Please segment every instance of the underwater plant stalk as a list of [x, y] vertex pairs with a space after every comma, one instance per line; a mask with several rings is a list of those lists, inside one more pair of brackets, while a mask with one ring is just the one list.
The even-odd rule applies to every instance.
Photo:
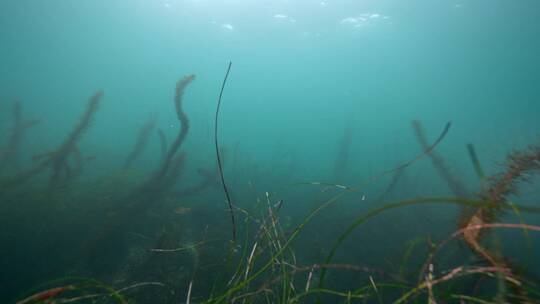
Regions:
[[54, 186], [62, 174], [62, 170], [69, 171], [68, 157], [76, 150], [76, 144], [86, 130], [87, 130], [91, 123], [94, 115], [98, 108], [103, 95], [103, 91], [98, 91], [91, 97], [86, 110], [82, 118], [73, 130], [67, 139], [57, 151], [53, 153], [50, 159], [52, 164], [53, 172], [51, 179], [51, 185]]
[[223, 294], [212, 300], [217, 303], [220, 303], [226, 300], [231, 295], [235, 292], [240, 290], [259, 277], [274, 264], [278, 257], [282, 256], [289, 247], [293, 241], [303, 229], [311, 220], [316, 215], [320, 212], [339, 200], [341, 198], [348, 192], [343, 191], [332, 198], [326, 201], [322, 204], [310, 212], [304, 219], [293, 231], [287, 240], [280, 249], [275, 252], [263, 266], [250, 276], [229, 289]]
[[162, 129], [158, 129], [158, 132], [160, 143], [161, 158], [161, 162], [164, 162], [166, 158], [167, 154], [168, 145], [166, 136]]
[[[540, 170], [540, 146], [534, 146], [525, 151], [512, 153], [507, 157], [508, 161], [506, 171], [491, 178], [491, 184], [489, 188], [480, 195], [480, 197], [484, 204], [478, 207], [474, 213], [463, 221], [459, 228], [465, 229], [463, 236], [465, 242], [474, 253], [495, 267], [498, 267], [511, 269], [506, 261], [481, 245], [480, 242], [481, 235], [479, 229], [468, 229], [472, 227], [482, 226], [490, 224], [508, 203], [506, 201], [508, 195], [517, 193], [517, 184], [528, 179], [531, 173]], [[525, 291], [517, 285], [513, 285], [520, 297], [524, 302], [528, 301]]]
[[393, 191], [398, 182], [401, 178], [405, 170], [406, 169], [400, 169], [396, 171], [395, 171], [391, 181], [390, 182], [386, 188], [379, 197], [376, 201], [378, 202], [382, 202], [386, 197], [387, 195]]
[[337, 155], [335, 160], [334, 169], [334, 176], [336, 180], [340, 181], [346, 172], [348, 165], [350, 152], [353, 139], [354, 129], [354, 121], [355, 121], [353, 116], [351, 116], [348, 121], [341, 139]]
[[181, 125], [181, 129], [179, 134], [169, 149], [161, 167], [158, 173], [156, 178], [160, 180], [166, 176], [170, 168], [171, 163], [174, 158], [176, 153], [183, 143], [188, 133], [190, 127], [189, 120], [182, 107], [183, 94], [186, 87], [197, 77], [193, 74], [186, 76], [177, 82], [175, 95], [174, 100], [177, 116], [179, 120]]
[[495, 274], [500, 273], [507, 274], [507, 269], [492, 266], [488, 267], [480, 267], [466, 268], [462, 266], [453, 269], [447, 274], [430, 282], [424, 282], [419, 285], [408, 292], [392, 303], [396, 304], [405, 303], [408, 298], [422, 290], [435, 285], [452, 280], [458, 277], [472, 275], [481, 274], [488, 275], [493, 273]]
[[50, 178], [50, 187], [55, 186], [62, 177], [66, 180], [72, 177], [72, 170], [68, 162], [69, 158], [72, 154], [75, 154], [76, 161], [82, 159], [80, 156], [76, 145], [78, 141], [89, 127], [92, 121], [94, 115], [98, 108], [103, 95], [103, 91], [97, 91], [89, 100], [86, 110], [81, 119], [61, 146], [55, 151], [37, 156], [35, 159], [43, 159], [39, 164], [16, 177], [10, 182], [10, 185], [14, 185], [21, 184], [27, 180], [40, 173], [48, 167], [52, 168], [53, 172]]
[[[370, 183], [374, 182], [388, 174], [401, 171], [415, 163], [430, 153], [440, 144], [447, 134], [451, 127], [451, 123], [449, 120], [446, 124], [444, 129], [437, 139], [429, 146], [418, 155], [414, 158], [391, 169], [382, 172], [369, 178], [365, 183], [366, 185]], [[353, 186], [348, 186], [339, 184], [322, 182], [305, 182], [296, 184], [300, 185], [304, 184], [309, 185], [317, 185], [330, 186], [345, 190], [351, 192], [356, 192], [361, 189], [361, 185]]]
[[385, 171], [378, 175], [372, 178], [373, 181], [387, 174], [404, 169], [408, 167], [422, 158], [427, 155], [433, 155], [431, 154], [438, 145], [445, 137], [450, 129], [452, 122], [448, 121], [445, 126], [442, 132], [436, 140], [430, 146], [424, 138], [423, 146], [424, 148], [421, 154], [405, 163], [402, 164], [390, 170]]
[[130, 168], [134, 161], [138, 159], [141, 154], [147, 146], [148, 141], [155, 127], [155, 118], [152, 118], [140, 128], [137, 140], [132, 150], [127, 158], [123, 167], [124, 171]]
[[[497, 213], [505, 206], [506, 198], [508, 195], [517, 193], [517, 184], [521, 181], [526, 181], [531, 172], [540, 170], [540, 147], [532, 147], [524, 152], [516, 152], [509, 155], [506, 172], [494, 176], [490, 178], [491, 184], [489, 188], [480, 195], [481, 199], [487, 204], [477, 210], [466, 222], [463, 227], [475, 224], [482, 224], [491, 222], [495, 218]], [[471, 241], [478, 238], [478, 233], [467, 236]]]
[[25, 133], [26, 129], [27, 129], [41, 122], [37, 119], [26, 122], [23, 122], [22, 115], [22, 106], [19, 101], [15, 101], [13, 109], [14, 125], [6, 148], [4, 151], [0, 151], [0, 171], [4, 166], [11, 165], [17, 165], [17, 160], [19, 155], [20, 145]]
[[424, 132], [420, 121], [415, 120], [412, 123], [413, 128], [417, 137], [418, 141], [422, 147], [423, 150], [428, 154], [431, 159], [433, 165], [439, 174], [446, 182], [453, 193], [458, 196], [463, 197], [468, 197], [468, 192], [458, 179], [454, 176], [446, 165], [443, 158], [430, 149]]
[[483, 180], [485, 177], [485, 175], [477, 155], [475, 148], [473, 144], [469, 143], [468, 145], [467, 143], [467, 148], [471, 161], [473, 164], [475, 171], [480, 179]]
[[216, 173], [206, 169], [201, 168], [197, 170], [202, 179], [200, 182], [194, 185], [180, 190], [173, 193], [174, 197], [181, 197], [194, 195], [201, 192], [210, 187], [217, 184], [217, 177]]
[[[334, 256], [337, 250], [340, 246], [354, 230], [368, 220], [388, 210], [412, 205], [423, 204], [443, 203], [444, 204], [455, 204], [467, 206], [478, 206], [483, 202], [461, 198], [428, 197], [426, 198], [420, 198], [405, 200], [387, 204], [381, 207], [372, 210], [359, 216], [336, 240], [325, 260], [324, 264], [331, 264]], [[324, 268], [321, 272], [319, 282], [319, 288], [324, 288], [324, 279], [327, 271]]]
[[228, 77], [231, 68], [232, 62], [229, 62], [229, 64], [222, 84], [219, 96], [215, 115], [214, 132], [214, 139], [216, 154], [218, 165], [219, 172], [223, 188], [227, 201], [231, 218], [232, 226], [232, 236], [233, 242], [236, 242], [236, 225], [233, 207], [231, 200], [224, 178], [221, 160], [218, 143], [218, 124], [219, 112], [223, 93]]

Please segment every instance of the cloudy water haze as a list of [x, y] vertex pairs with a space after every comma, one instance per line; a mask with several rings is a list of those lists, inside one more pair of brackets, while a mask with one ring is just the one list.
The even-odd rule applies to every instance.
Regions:
[[540, 85], [540, 5], [539, 1], [472, 0], [297, 0], [123, 0], [67, 1], [3, 0], [0, 9], [0, 303], [461, 303], [534, 303], [540, 301], [540, 266], [536, 257], [540, 249]]

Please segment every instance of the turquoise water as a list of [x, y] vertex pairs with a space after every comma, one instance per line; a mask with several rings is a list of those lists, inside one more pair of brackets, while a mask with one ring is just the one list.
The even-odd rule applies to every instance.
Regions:
[[[2, 216], [0, 238], [0, 300], [10, 302], [22, 299], [38, 284], [65, 277], [93, 277], [116, 289], [144, 281], [161, 281], [176, 293], [148, 287], [132, 292], [130, 300], [145, 303], [158, 294], [161, 302], [185, 302], [188, 283], [194, 278], [194, 301], [199, 302], [222, 291], [233, 272], [230, 265], [247, 259], [241, 252], [252, 249], [259, 222], [251, 222], [237, 209], [238, 241], [230, 246], [231, 226], [227, 202], [217, 170], [214, 140], [214, 121], [218, 95], [228, 64], [232, 62], [222, 101], [218, 125], [224, 177], [234, 205], [257, 217], [265, 217], [267, 201], [273, 206], [282, 199], [279, 216], [286, 239], [310, 211], [350, 187], [355, 188], [312, 220], [293, 243], [298, 268], [324, 262], [337, 238], [361, 214], [389, 202], [422, 197], [482, 197], [497, 181], [478, 177], [465, 146], [472, 142], [486, 177], [505, 172], [506, 156], [513, 151], [537, 151], [540, 128], [540, 5], [539, 1], [307, 1], [211, 1], [207, 0], [61, 1], [3, 0], [0, 11], [0, 204]], [[426, 240], [441, 241], [457, 230], [464, 217], [458, 206], [424, 205], [393, 210], [359, 227], [337, 250], [334, 263], [365, 265], [381, 270], [372, 275], [377, 281], [398, 282], [410, 288], [416, 286], [420, 267], [427, 254]], [[530, 254], [538, 250], [538, 236], [531, 232], [528, 239], [520, 230], [501, 229], [485, 243], [495, 247], [535, 286], [540, 269]], [[197, 77], [184, 91], [183, 106], [191, 124], [186, 139], [176, 155], [186, 153], [180, 168], [169, 169], [181, 173], [168, 184], [153, 177], [164, 162], [157, 130], [166, 136], [169, 148], [182, 128], [175, 112], [175, 82], [192, 73]], [[69, 146], [69, 170], [84, 162], [76, 176], [68, 172], [60, 184], [52, 183], [50, 163], [34, 175], [32, 170], [66, 142], [87, 108], [89, 98], [100, 89], [104, 94], [95, 113], [73, 146]], [[460, 265], [480, 266], [486, 263], [457, 240], [436, 265], [435, 277]], [[527, 173], [530, 182], [514, 186], [506, 199], [518, 204], [538, 207], [539, 194], [534, 159]], [[346, 292], [371, 284], [365, 273], [329, 271], [329, 287]], [[196, 243], [204, 239], [218, 239], [194, 253], [155, 258], [147, 249]], [[23, 123], [39, 118], [39, 123], [19, 134], [15, 150], [11, 142], [16, 126], [13, 113], [14, 101], [20, 101]], [[498, 213], [493, 222], [539, 224], [536, 212], [523, 212], [523, 219], [508, 211]], [[122, 168], [147, 122], [153, 122], [142, 150], [128, 168]], [[433, 144], [450, 121], [451, 127], [430, 153], [419, 142], [412, 123], [420, 120], [428, 145]], [[408, 261], [402, 259], [408, 243], [418, 237], [424, 240]], [[489, 298], [489, 284], [475, 292], [464, 287], [451, 292]], [[381, 301], [390, 302], [400, 297], [402, 291], [388, 290]], [[401, 265], [409, 265], [410, 275], [396, 280]], [[120, 226], [112, 238], [98, 227]], [[463, 193], [457, 193], [448, 173], [461, 185]], [[301, 274], [297, 289], [305, 288], [306, 273]], [[321, 301], [333, 303], [344, 299], [330, 296]], [[272, 273], [253, 284], [271, 280]], [[366, 302], [380, 301], [373, 293]]]

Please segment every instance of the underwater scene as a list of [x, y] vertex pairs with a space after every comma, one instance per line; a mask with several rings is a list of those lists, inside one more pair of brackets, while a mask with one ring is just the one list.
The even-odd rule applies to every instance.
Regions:
[[207, 303], [429, 303], [540, 303], [540, 8], [536, 0], [129, 0], [66, 1], [2, 0], [0, 12], [0, 303]]

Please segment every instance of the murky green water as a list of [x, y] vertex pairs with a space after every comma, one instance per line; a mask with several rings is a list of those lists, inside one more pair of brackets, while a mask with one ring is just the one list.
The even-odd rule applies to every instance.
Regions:
[[[540, 168], [540, 2], [528, 1], [363, 1], [315, 0], [287, 1], [207, 0], [59, 1], [3, 0], [0, 11], [0, 302], [21, 302], [140, 303], [391, 303], [395, 301], [456, 303], [460, 301], [516, 302], [540, 299], [537, 263], [540, 197], [537, 173]], [[232, 65], [224, 90], [217, 124], [219, 152], [227, 199], [218, 167], [215, 142], [216, 105], [229, 61]], [[234, 240], [229, 203], [235, 218]]]

